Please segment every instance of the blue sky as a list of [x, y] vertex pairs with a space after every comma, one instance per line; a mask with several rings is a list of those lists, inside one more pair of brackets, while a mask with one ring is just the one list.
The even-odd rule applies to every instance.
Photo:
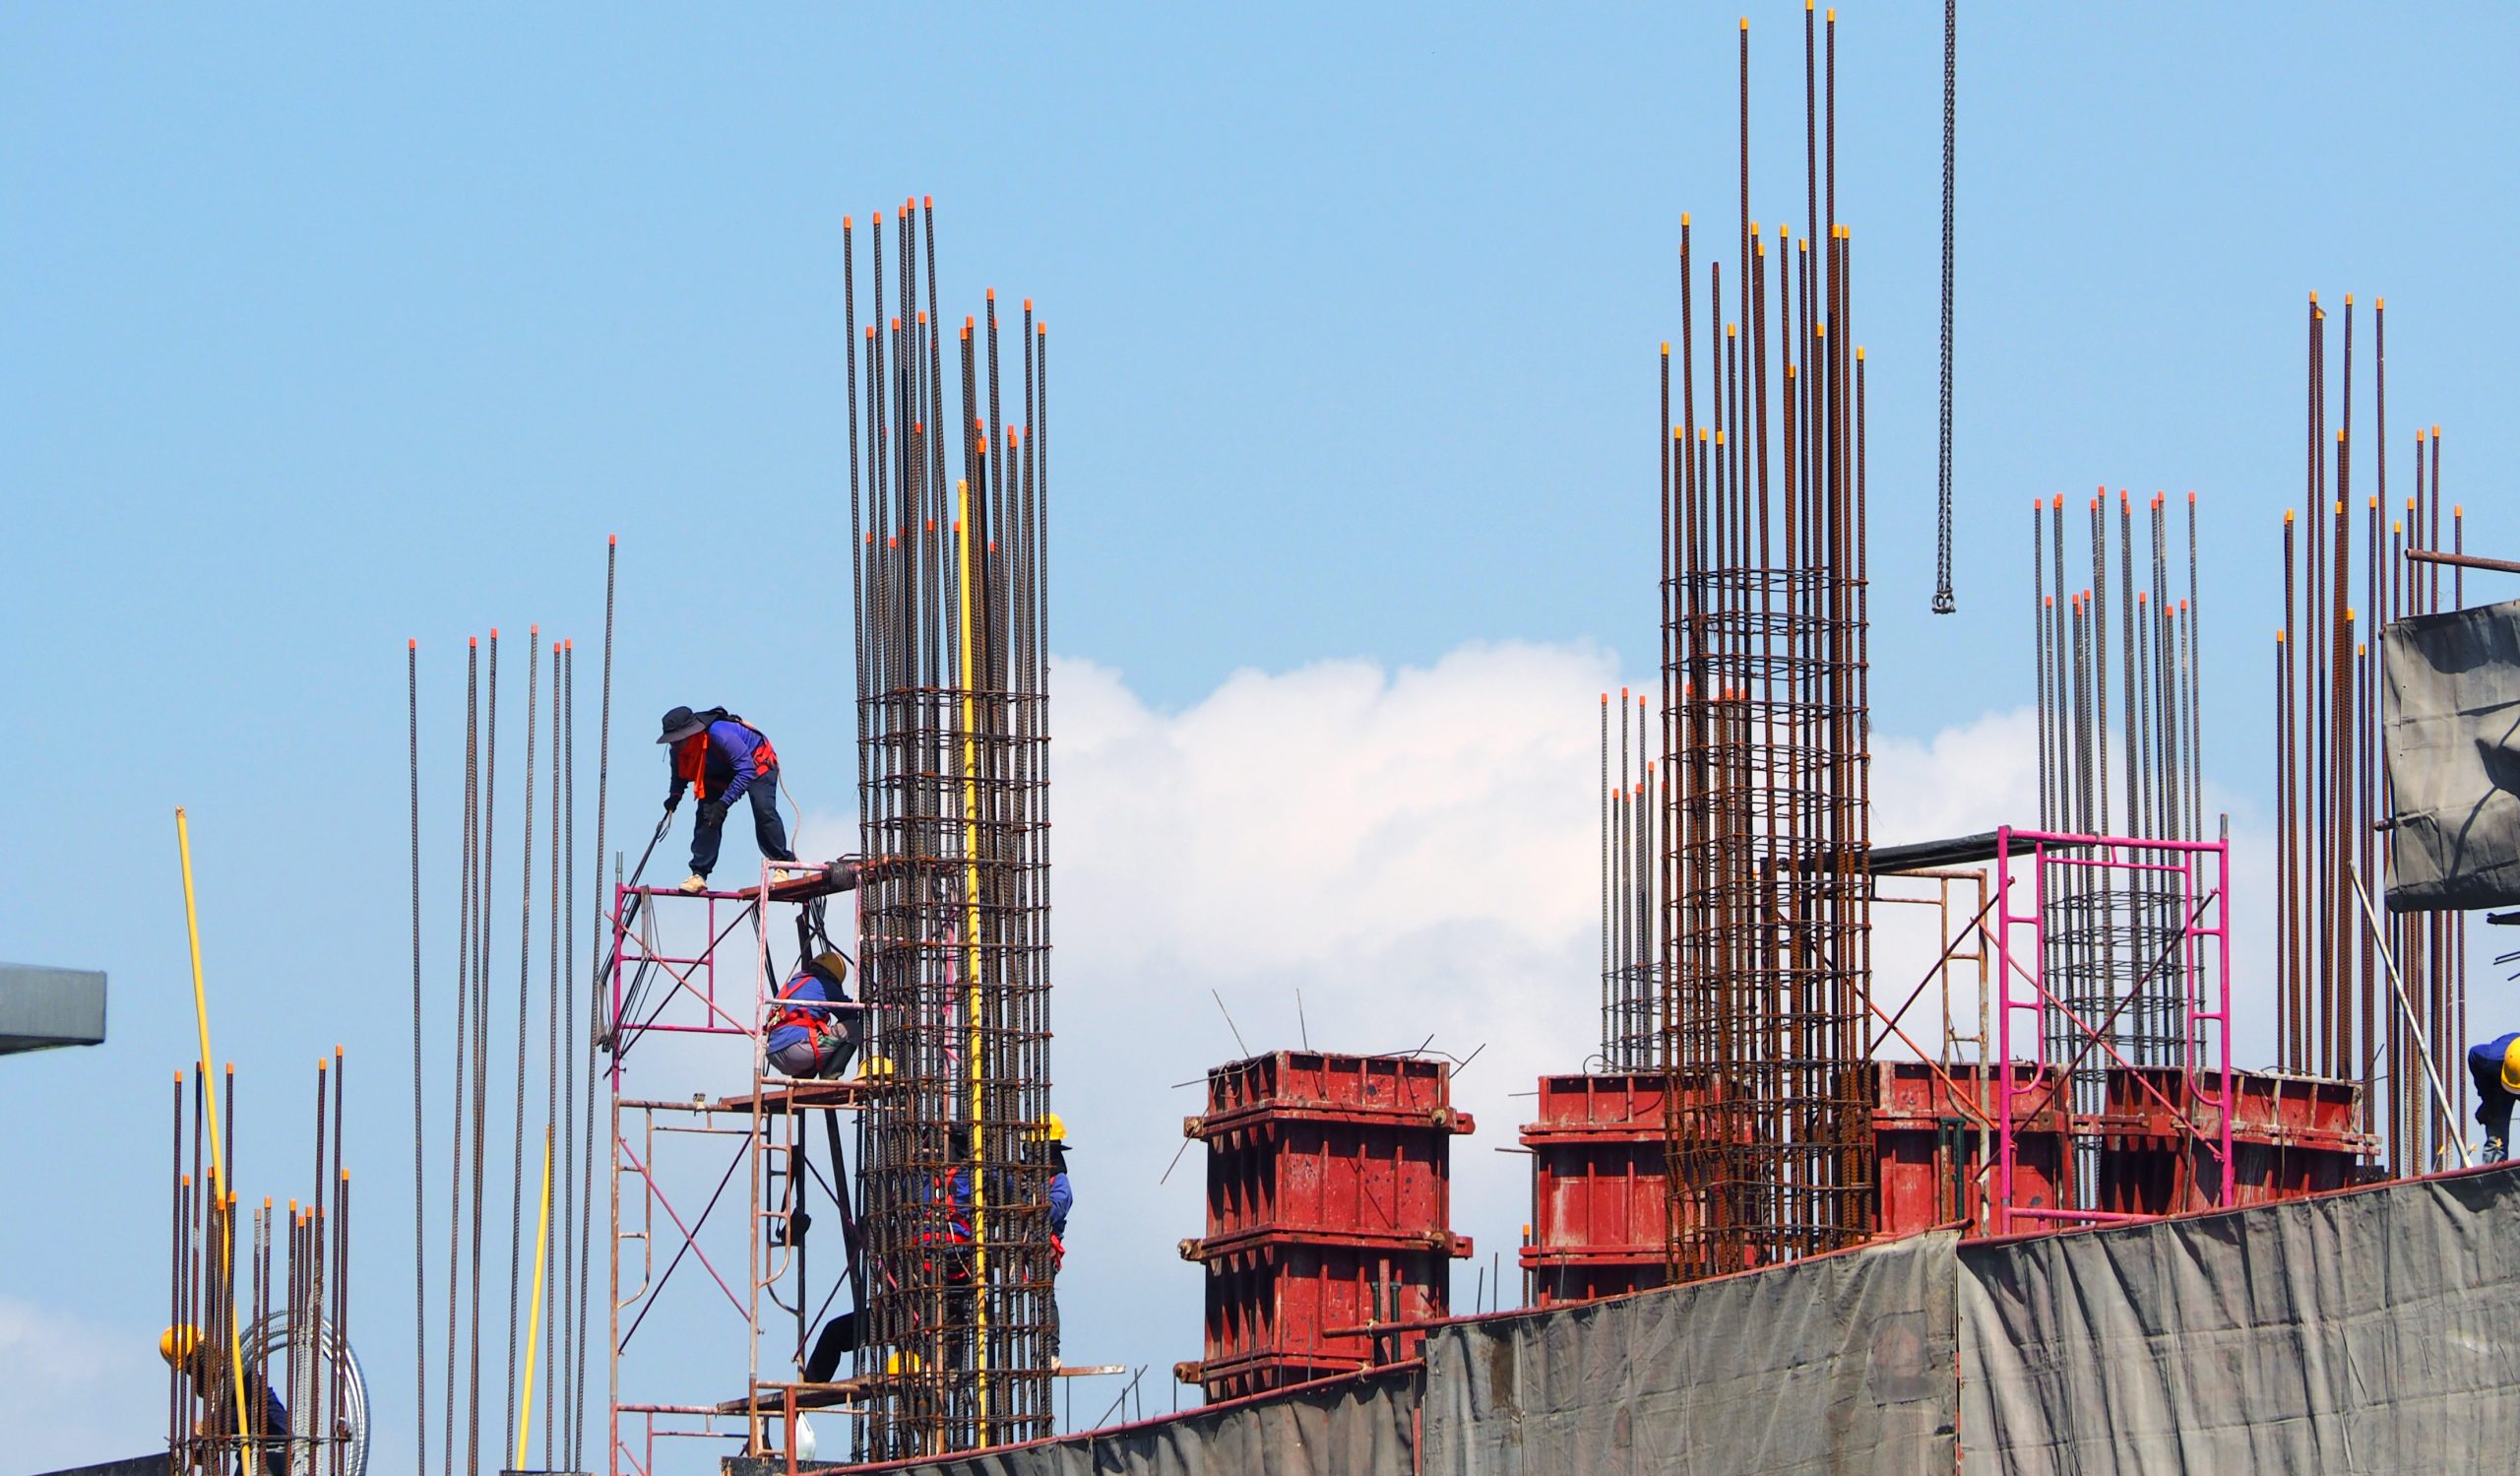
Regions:
[[[724, 701], [771, 725], [809, 812], [848, 804], [839, 217], [933, 194], [948, 302], [1032, 295], [1051, 327], [1058, 416], [1053, 641], [1158, 715], [1207, 712], [1233, 676], [1348, 661], [1431, 670], [1472, 642], [1594, 652], [1585, 681], [1650, 674], [1654, 348], [1677, 332], [1677, 215], [1731, 232], [1732, 8], [1542, 15], [1513, 7], [946, 17], [816, 9], [693, 18], [663, 9], [452, 13], [16, 7], [0, 21], [0, 476], [12, 514], [0, 550], [0, 681], [22, 723], [20, 778], [0, 793], [0, 956], [111, 970], [113, 1042], [0, 1067], [0, 1175], [45, 1191], [0, 1217], [1, 1298], [96, 1340], [102, 1380], [156, 1329], [161, 1083], [191, 1058], [171, 809], [192, 806], [219, 1035], [270, 1123], [336, 1041], [358, 1062], [353, 1157], [376, 1177], [361, 1306], [394, 1305], [408, 998], [402, 646], [418, 637], [442, 721], [466, 635], [493, 625], [598, 639], [603, 536], [623, 536], [616, 815], [653, 805], [647, 725], [671, 701]], [[1963, 15], [1958, 617], [1929, 615], [1940, 34], [1926, 7], [1847, 6], [1841, 30], [1841, 216], [1856, 226], [1871, 386], [1876, 725], [1920, 740], [2029, 699], [2025, 502], [2102, 485], [2201, 492], [2207, 554], [2207, 769], [2236, 805], [2263, 805], [2277, 518], [2298, 497], [2302, 294], [2387, 294], [2396, 426], [2438, 420], [2474, 548], [2520, 551], [2515, 514], [2488, 478], [2519, 451], [2487, 352], [2515, 328], [2489, 261], [2512, 228], [2508, 10], [2123, 6]], [[1799, 224], [1797, 8], [1753, 14], [1760, 212]], [[1224, 1053], [1176, 1018], [1203, 992], [1070, 1052], [1143, 1057], [1168, 1082]], [[1100, 1327], [1113, 1357], [1164, 1367], [1192, 1351], [1177, 1304]], [[156, 1438], [147, 1402], [61, 1435], [63, 1459]], [[769, 608], [833, 610], [831, 624], [755, 633]], [[428, 777], [436, 827], [447, 796], [441, 727]], [[382, 1344], [388, 1402], [407, 1350]]]

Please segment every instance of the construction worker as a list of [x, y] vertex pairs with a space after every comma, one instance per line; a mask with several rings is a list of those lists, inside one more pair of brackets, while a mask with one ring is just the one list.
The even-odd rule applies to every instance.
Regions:
[[669, 787], [663, 809], [671, 815], [687, 784], [697, 793], [700, 802], [693, 835], [690, 876], [680, 885], [683, 892], [704, 891], [718, 859], [725, 819], [732, 803], [749, 796], [759, 849], [766, 861], [794, 861], [778, 807], [778, 758], [768, 737], [722, 707], [701, 711], [678, 705], [664, 714], [659, 743], [668, 746]]
[[2487, 1129], [2482, 1161], [2488, 1163], [2503, 1163], [2508, 1155], [2509, 1127], [2515, 1100], [2520, 1098], [2520, 1031], [2471, 1047], [2467, 1059], [2479, 1100], [2474, 1117]]
[[807, 961], [794, 977], [779, 991], [769, 1012], [765, 1050], [769, 1067], [783, 1075], [798, 1079], [837, 1078], [845, 1074], [857, 1047], [856, 1011], [802, 1007], [827, 1002], [850, 1003], [845, 984], [849, 969], [847, 958], [835, 950], [825, 950]]
[[[234, 1381], [228, 1372], [224, 1347], [205, 1338], [197, 1326], [171, 1326], [162, 1333], [158, 1344], [161, 1359], [182, 1372], [205, 1408], [195, 1433], [209, 1437], [235, 1437]], [[259, 1463], [265, 1476], [289, 1476], [288, 1443], [291, 1435], [287, 1411], [259, 1370], [249, 1367], [244, 1371], [243, 1383], [247, 1404], [260, 1407], [259, 1419], [248, 1423], [248, 1435], [258, 1445]]]
[[1053, 1111], [1042, 1119], [1040, 1135], [1046, 1147], [1049, 1176], [1045, 1187], [1050, 1247], [1050, 1268], [1046, 1317], [1046, 1341], [1050, 1367], [1060, 1368], [1061, 1335], [1060, 1319], [1055, 1283], [1065, 1257], [1064, 1235], [1073, 1201], [1072, 1186], [1067, 1161], [1068, 1145], [1062, 1117]]

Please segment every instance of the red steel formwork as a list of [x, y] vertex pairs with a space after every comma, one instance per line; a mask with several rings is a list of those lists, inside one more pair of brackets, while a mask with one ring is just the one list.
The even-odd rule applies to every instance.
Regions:
[[2191, 1146], [2165, 1101], [2210, 1100], [2222, 1094], [2222, 1072], [2203, 1070], [2192, 1097], [2180, 1067], [2110, 1066], [2104, 1115], [2098, 1122], [2100, 1190], [2105, 1207], [2121, 1214], [2160, 1215], [2268, 1203], [2353, 1187], [2365, 1181], [2379, 1140], [2360, 1127], [2362, 1087], [2355, 1082], [2284, 1073], [2237, 1071], [2231, 1072], [2233, 1187], [2229, 1204], [2221, 1203], [2211, 1134], [2199, 1134]]
[[[1994, 1233], [1994, 1167], [1997, 1109], [1984, 1067], [1969, 1062], [1943, 1067], [1922, 1060], [1877, 1061], [1873, 1123], [1879, 1164], [1877, 1237], [1888, 1239], [1948, 1225], [1971, 1237]], [[2015, 1122], [2014, 1202], [2026, 1209], [2051, 1209], [2064, 1202], [2070, 1163], [2062, 1114], [2052, 1107]], [[2013, 1062], [2008, 1085], [2019, 1096], [2043, 1080], [2042, 1069], [2028, 1062]], [[2056, 1074], [2051, 1066], [2043, 1075], [2051, 1084]]]
[[1585, 1301], [1667, 1285], [1668, 1162], [1664, 1119], [1667, 1079], [1661, 1072], [1549, 1075], [1539, 1080], [1539, 1120], [1522, 1127], [1520, 1139], [1533, 1158], [1531, 1237], [1519, 1255], [1529, 1305], [1543, 1307]]
[[1185, 1120], [1184, 1134], [1208, 1145], [1207, 1235], [1181, 1244], [1181, 1254], [1207, 1268], [1203, 1357], [1174, 1370], [1181, 1381], [1200, 1383], [1210, 1401], [1236, 1397], [1412, 1356], [1423, 1333], [1408, 1327], [1449, 1315], [1449, 1260], [1471, 1254], [1472, 1242], [1450, 1231], [1450, 1137], [1474, 1131], [1474, 1121], [1450, 1107], [1448, 1064], [1418, 1058], [1282, 1052], [1229, 1063], [1210, 1071], [1207, 1113]]

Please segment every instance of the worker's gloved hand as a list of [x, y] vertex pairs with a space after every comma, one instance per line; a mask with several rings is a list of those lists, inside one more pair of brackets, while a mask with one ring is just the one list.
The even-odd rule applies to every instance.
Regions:
[[711, 800], [702, 802], [697, 812], [698, 821], [703, 824], [712, 825], [723, 825], [728, 813], [728, 806], [723, 801]]
[[681, 796], [678, 792], [667, 797], [663, 802], [663, 810], [665, 814], [670, 815], [677, 809]]

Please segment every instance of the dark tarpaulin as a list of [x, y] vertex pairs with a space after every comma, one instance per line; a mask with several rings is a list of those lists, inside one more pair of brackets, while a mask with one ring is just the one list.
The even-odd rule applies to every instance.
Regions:
[[2382, 631], [2383, 743], [2394, 811], [2388, 837], [2388, 906], [2391, 911], [2463, 910], [2520, 903], [2520, 601], [2391, 621]]
[[2520, 1171], [2504, 1168], [2220, 1214], [1961, 1250], [1962, 1448], [1966, 1470], [2091, 1476], [2160, 1472], [2426, 1472], [2511, 1468], [2520, 1463]]
[[1555, 1476], [1559, 1473], [1939, 1473], [1954, 1470], [1955, 1362], [1953, 1235], [1945, 1231], [1768, 1271], [1546, 1313], [1462, 1323], [1428, 1337], [1422, 1470], [1433, 1476]]
[[1081, 1435], [915, 1464], [879, 1468], [903, 1476], [1410, 1476], [1416, 1467], [1414, 1432], [1419, 1375], [1414, 1370], [1353, 1378], [1316, 1388]]

